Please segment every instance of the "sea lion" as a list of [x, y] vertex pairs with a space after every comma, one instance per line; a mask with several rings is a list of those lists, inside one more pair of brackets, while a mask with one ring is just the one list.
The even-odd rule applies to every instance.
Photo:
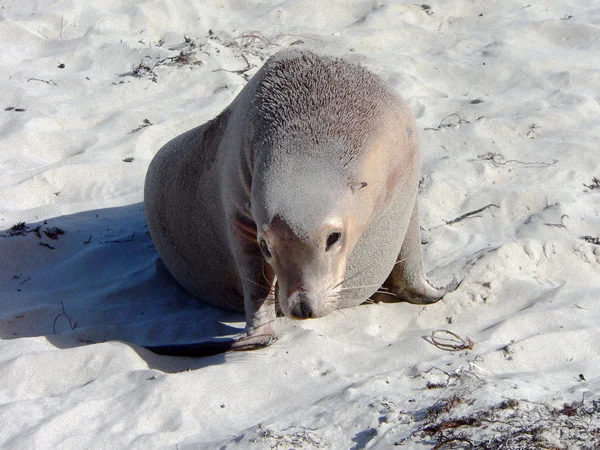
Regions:
[[[162, 260], [177, 281], [193, 295], [212, 305], [245, 312], [247, 335], [222, 349], [244, 350], [268, 345], [274, 335], [274, 320], [278, 309], [291, 319], [321, 318], [335, 310], [362, 304], [383, 286], [388, 298], [422, 304], [438, 301], [446, 291], [432, 286], [423, 271], [417, 198], [421, 159], [415, 121], [405, 101], [385, 81], [359, 65], [304, 50], [287, 49], [270, 58], [222, 113], [212, 120], [171, 140], [159, 151], [150, 164], [146, 178], [144, 200], [150, 234]], [[161, 348], [163, 353], [178, 353], [173, 346]]]

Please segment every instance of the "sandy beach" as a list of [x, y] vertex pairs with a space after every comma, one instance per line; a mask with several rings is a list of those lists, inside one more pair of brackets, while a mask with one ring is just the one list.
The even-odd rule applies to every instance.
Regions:
[[[600, 256], [600, 8], [594, 0], [541, 1], [461, 0], [414, 4], [401, 1], [233, 1], [129, 0], [96, 2], [24, 0], [0, 3], [0, 449], [344, 449], [523, 448], [590, 449], [600, 445]], [[157, 356], [142, 346], [241, 335], [245, 317], [204, 305], [185, 292], [164, 268], [150, 239], [143, 210], [144, 175], [153, 156], [170, 139], [217, 116], [270, 56], [286, 47], [306, 48], [361, 64], [390, 83], [408, 101], [417, 121], [423, 156], [420, 204], [424, 261], [431, 280], [440, 286], [461, 279], [460, 287], [428, 307], [405, 303], [360, 305], [314, 321], [277, 321], [278, 340], [265, 350], [200, 358]]]

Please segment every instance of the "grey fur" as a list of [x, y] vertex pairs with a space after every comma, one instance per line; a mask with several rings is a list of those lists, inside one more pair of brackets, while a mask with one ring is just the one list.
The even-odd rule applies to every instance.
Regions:
[[420, 154], [414, 119], [403, 99], [380, 78], [358, 65], [300, 50], [284, 50], [268, 60], [234, 100], [217, 118], [170, 141], [160, 150], [149, 167], [145, 189], [145, 206], [150, 232], [160, 256], [175, 278], [192, 294], [211, 304], [246, 312], [248, 336], [238, 341], [240, 350], [269, 344], [274, 332], [275, 296], [283, 312], [290, 317], [318, 317], [340, 308], [358, 305], [373, 295], [379, 286], [385, 285], [396, 298], [418, 303], [431, 303], [441, 298], [445, 291], [431, 287], [423, 271], [418, 216], [417, 191], [420, 174]]

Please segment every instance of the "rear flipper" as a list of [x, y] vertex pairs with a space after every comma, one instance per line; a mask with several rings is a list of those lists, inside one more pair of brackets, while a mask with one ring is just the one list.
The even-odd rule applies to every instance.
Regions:
[[423, 268], [419, 222], [418, 204], [415, 202], [407, 231], [395, 266], [382, 287], [389, 292], [384, 295], [375, 295], [374, 299], [380, 301], [405, 301], [416, 304], [429, 304], [437, 302], [447, 293], [459, 286], [457, 281], [444, 288], [434, 287], [428, 280]]

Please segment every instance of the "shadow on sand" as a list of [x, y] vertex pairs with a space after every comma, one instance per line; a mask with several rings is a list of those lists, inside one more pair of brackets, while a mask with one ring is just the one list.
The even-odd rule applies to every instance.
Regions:
[[219, 355], [199, 359], [160, 357], [138, 346], [146, 346], [205, 341], [217, 341], [243, 333], [243, 315], [205, 305], [184, 291], [161, 262], [149, 236], [142, 203], [127, 206], [89, 211], [58, 217], [35, 223], [18, 224], [0, 233], [0, 338], [5, 339], [44, 336], [57, 348], [69, 348], [116, 340], [130, 344], [151, 367], [166, 371], [174, 371], [221, 363], [225, 358]]

